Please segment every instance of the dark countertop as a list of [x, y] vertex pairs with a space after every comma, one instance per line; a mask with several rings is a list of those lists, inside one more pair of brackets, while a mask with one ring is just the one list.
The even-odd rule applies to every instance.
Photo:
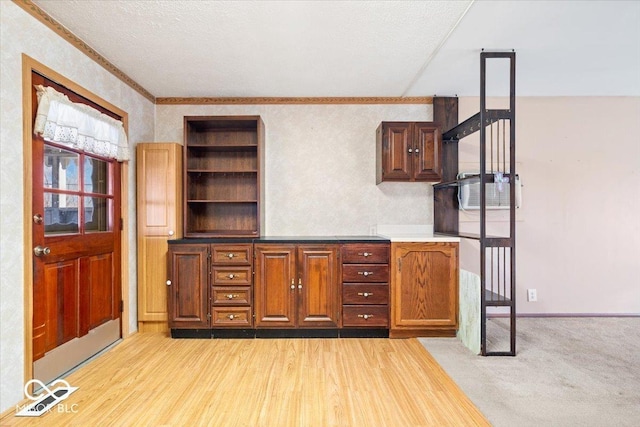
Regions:
[[254, 238], [230, 238], [226, 237], [218, 238], [187, 238], [168, 240], [168, 244], [202, 243], [206, 244], [223, 243], [290, 243], [294, 244], [299, 243], [335, 244], [354, 243], [390, 243], [389, 238], [378, 236], [262, 236]]

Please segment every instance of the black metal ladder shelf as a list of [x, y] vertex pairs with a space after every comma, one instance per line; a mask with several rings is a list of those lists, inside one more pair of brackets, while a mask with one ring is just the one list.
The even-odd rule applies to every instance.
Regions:
[[[450, 235], [477, 240], [480, 244], [480, 279], [481, 285], [480, 344], [482, 356], [516, 356], [516, 246], [515, 242], [516, 228], [516, 185], [509, 185], [509, 231], [499, 236], [487, 234], [487, 206], [486, 199], [487, 185], [505, 178], [516, 177], [515, 140], [515, 52], [481, 52], [480, 57], [480, 112], [458, 124], [457, 111], [457, 98], [434, 97], [434, 121], [447, 131], [442, 134], [443, 150], [443, 182], [434, 185], [434, 233]], [[509, 60], [509, 109], [487, 109], [487, 61], [493, 59]], [[460, 232], [457, 190], [466, 181], [480, 184], [479, 233]], [[458, 179], [458, 141], [479, 131], [479, 173], [474, 176]], [[498, 308], [497, 317], [508, 311], [509, 323], [509, 351], [488, 349], [487, 336], [488, 308]], [[501, 182], [509, 183], [516, 180], [509, 179]], [[494, 136], [494, 123], [498, 129]]]

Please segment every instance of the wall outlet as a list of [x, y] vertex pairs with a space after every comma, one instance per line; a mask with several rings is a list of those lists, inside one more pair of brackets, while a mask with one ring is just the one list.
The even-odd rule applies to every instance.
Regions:
[[537, 290], [535, 289], [528, 289], [527, 292], [527, 301], [530, 302], [536, 302], [537, 300]]

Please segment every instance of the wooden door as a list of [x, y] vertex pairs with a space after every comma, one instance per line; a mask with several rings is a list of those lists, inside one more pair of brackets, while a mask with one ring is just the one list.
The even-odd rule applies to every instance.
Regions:
[[338, 246], [334, 245], [313, 246], [301, 245], [297, 249], [298, 267], [297, 295], [298, 299], [298, 327], [312, 327], [333, 328], [338, 327], [339, 323], [340, 300], [339, 287]]
[[267, 244], [255, 246], [254, 279], [254, 291], [255, 323], [256, 327], [277, 327], [282, 328], [295, 327], [297, 323], [296, 314], [296, 301], [297, 285], [295, 273], [296, 267], [296, 247], [290, 245]]
[[439, 181], [442, 177], [441, 154], [441, 134], [439, 128], [432, 123], [414, 123], [413, 135], [414, 145], [412, 159], [413, 178], [417, 181]]
[[[158, 267], [167, 265], [168, 239], [182, 238], [182, 184], [182, 160], [181, 145], [174, 143], [138, 143], [137, 148], [137, 167], [138, 283], [138, 312], [139, 330], [143, 331], [150, 327], [148, 322], [161, 322], [166, 329], [167, 313], [166, 270]], [[155, 330], [161, 329], [156, 323]]]
[[209, 244], [171, 244], [169, 248], [168, 262], [169, 280], [167, 284], [169, 327], [173, 329], [206, 329], [210, 327], [211, 306], [209, 296]]
[[382, 148], [382, 160], [383, 180], [409, 181], [412, 177], [413, 145], [411, 138], [411, 123], [399, 122], [383, 123]]
[[458, 257], [457, 244], [449, 243], [392, 243], [393, 250], [392, 309], [392, 327], [412, 327], [416, 328], [433, 327], [457, 327], [458, 287]]
[[[33, 225], [33, 361], [38, 361], [34, 375], [52, 378], [86, 359], [76, 360], [79, 354], [95, 354], [120, 337], [121, 295], [121, 261], [120, 166], [118, 162], [92, 155], [44, 140], [41, 136], [33, 135], [32, 164], [33, 200], [32, 205]], [[90, 343], [79, 352], [75, 350], [63, 357], [65, 366], [48, 364], [46, 353], [77, 338], [86, 338], [89, 332], [109, 322], [109, 334], [100, 335], [100, 340], [88, 338], [78, 342]], [[51, 86], [67, 95], [72, 101], [98, 106], [33, 72], [32, 83]], [[33, 118], [37, 108], [35, 88], [32, 93]]]

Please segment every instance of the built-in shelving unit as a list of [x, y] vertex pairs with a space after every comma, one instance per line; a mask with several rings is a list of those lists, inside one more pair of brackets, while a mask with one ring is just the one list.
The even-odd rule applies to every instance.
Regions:
[[261, 208], [263, 157], [262, 151], [264, 127], [260, 117], [254, 116], [224, 117], [185, 117], [185, 146], [184, 155], [185, 173], [184, 178], [185, 200], [184, 207], [185, 237], [213, 237], [217, 236], [236, 237], [259, 236], [262, 219]]
[[[479, 241], [480, 245], [481, 313], [481, 333], [480, 342], [482, 355], [516, 355], [516, 333], [515, 274], [516, 270], [515, 221], [516, 186], [509, 184], [516, 175], [515, 142], [515, 52], [481, 52], [480, 57], [480, 112], [460, 123], [457, 118], [457, 98], [434, 98], [434, 121], [447, 130], [442, 134], [443, 148], [443, 182], [434, 185], [434, 232]], [[509, 225], [504, 235], [487, 235], [487, 222], [486, 185], [501, 180], [509, 190]], [[509, 82], [508, 109], [489, 109], [487, 105], [487, 62], [493, 60], [509, 61]], [[460, 232], [457, 190], [465, 182], [481, 183], [478, 233]], [[498, 307], [502, 315], [506, 309], [510, 320], [509, 341], [509, 351], [487, 349], [487, 312], [489, 307]], [[479, 171], [477, 175], [458, 179], [458, 142], [479, 131]]]

